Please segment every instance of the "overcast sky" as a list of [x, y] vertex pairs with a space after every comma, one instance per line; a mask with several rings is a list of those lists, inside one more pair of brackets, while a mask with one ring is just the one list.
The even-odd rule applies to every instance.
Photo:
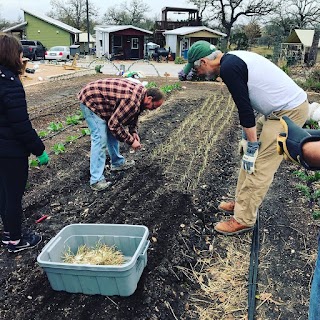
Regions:
[[[0, 16], [5, 19], [9, 21], [16, 21], [19, 17], [23, 18], [21, 8], [29, 9], [31, 11], [37, 12], [43, 14], [45, 14], [51, 10], [50, 0], [0, 0]], [[166, 6], [173, 7], [179, 7], [194, 8], [195, 6], [191, 4], [186, 0], [143, 0], [144, 3], [148, 4], [151, 10], [147, 13], [149, 18], [153, 17], [157, 15], [160, 20], [161, 14], [161, 9]], [[112, 6], [116, 3], [122, 3], [126, 0], [119, 0], [115, 2], [108, 0], [90, 0], [99, 10], [101, 16], [105, 13], [109, 6]], [[183, 17], [179, 15], [176, 17], [180, 19]], [[125, 2], [130, 3], [130, 0], [128, 0]]]

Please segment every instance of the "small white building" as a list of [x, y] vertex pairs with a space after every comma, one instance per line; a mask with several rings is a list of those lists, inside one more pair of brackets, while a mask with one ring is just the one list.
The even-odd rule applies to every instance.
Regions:
[[163, 32], [166, 40], [166, 47], [170, 49], [171, 53], [176, 57], [180, 56], [186, 59], [188, 50], [192, 45], [195, 42], [199, 40], [205, 40], [215, 45], [217, 44], [220, 38], [228, 36], [226, 34], [209, 28], [204, 26], [187, 26], [185, 27], [181, 27], [176, 29]]

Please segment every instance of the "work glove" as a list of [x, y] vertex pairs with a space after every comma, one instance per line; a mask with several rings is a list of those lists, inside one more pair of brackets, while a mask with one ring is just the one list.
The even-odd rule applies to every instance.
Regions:
[[47, 153], [44, 151], [41, 155], [37, 157], [38, 162], [40, 166], [43, 165], [49, 164], [48, 163], [50, 159]]
[[259, 142], [252, 142], [248, 141], [247, 144], [247, 149], [242, 158], [242, 168], [250, 174], [254, 173], [255, 169], [255, 162], [258, 155], [258, 150], [260, 146], [261, 143]]
[[240, 156], [242, 156], [246, 153], [247, 149], [247, 145], [248, 143], [246, 135], [243, 129], [242, 128], [242, 133], [240, 143], [239, 141], [238, 152]]

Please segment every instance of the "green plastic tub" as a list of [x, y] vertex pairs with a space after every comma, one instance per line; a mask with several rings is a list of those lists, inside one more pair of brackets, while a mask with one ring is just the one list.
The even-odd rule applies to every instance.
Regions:
[[[111, 295], [128, 296], [134, 293], [137, 287], [137, 284], [147, 263], [147, 252], [150, 242], [148, 239], [149, 232], [147, 227], [140, 225], [112, 224], [72, 224], [65, 227], [53, 238], [47, 243], [37, 258], [38, 263], [45, 271], [51, 286], [53, 290], [71, 292], [69, 293], [97, 294], [111, 296]], [[98, 242], [111, 246], [116, 246], [117, 250], [120, 250], [125, 257], [125, 263], [121, 265], [100, 265], [74, 264], [64, 263], [62, 260], [63, 253], [70, 248], [73, 253], [77, 252], [79, 246], [84, 245], [91, 247], [95, 247]]]

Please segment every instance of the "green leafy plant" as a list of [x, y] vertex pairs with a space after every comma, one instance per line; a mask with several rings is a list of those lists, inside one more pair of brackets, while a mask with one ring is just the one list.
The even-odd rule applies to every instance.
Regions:
[[81, 120], [81, 116], [80, 116], [76, 114], [77, 115], [69, 116], [66, 118], [66, 123], [69, 125], [76, 125], [80, 123], [82, 119]]
[[320, 171], [316, 171], [310, 174], [306, 171], [298, 170], [299, 171], [294, 171], [293, 174], [298, 177], [301, 181], [305, 182], [305, 184], [297, 184], [296, 187], [308, 200], [309, 202], [309, 208], [313, 211], [312, 215], [314, 219], [320, 219], [320, 211], [318, 211], [314, 209], [315, 205], [319, 205], [320, 194], [320, 190], [317, 189], [314, 185], [314, 183], [318, 183], [320, 180]]
[[85, 128], [81, 130], [82, 137], [83, 136], [90, 135], [90, 130], [87, 128]]
[[296, 188], [303, 193], [303, 195], [310, 199], [311, 199], [312, 195], [311, 197], [310, 188], [306, 185], [298, 184], [297, 183]]
[[312, 119], [311, 119], [307, 121], [306, 124], [306, 128], [309, 129], [319, 129], [319, 126], [318, 121], [316, 121]]
[[312, 215], [315, 220], [319, 220], [320, 218], [320, 211], [314, 211]]
[[77, 140], [79, 138], [76, 136], [71, 136], [73, 135], [69, 136], [66, 138], [66, 142], [69, 143], [71, 143]]
[[54, 154], [59, 155], [57, 154], [64, 153], [65, 151], [65, 147], [63, 143], [59, 143], [55, 144], [52, 148], [52, 149], [54, 153]]
[[38, 134], [40, 138], [44, 138], [48, 136], [48, 132], [46, 131], [40, 131]]
[[291, 71], [289, 66], [288, 65], [284, 65], [280, 68], [288, 75], [290, 75], [290, 73]]
[[102, 73], [101, 71], [101, 67], [102, 69], [103, 65], [96, 65], [95, 68], [96, 73]]
[[175, 64], [185, 64], [186, 62], [186, 60], [179, 56], [180, 57], [176, 57], [174, 61]]
[[76, 114], [79, 118], [79, 120], [84, 120], [85, 119], [82, 111], [80, 109]]
[[37, 167], [39, 164], [37, 160], [35, 159], [29, 159], [29, 167]]
[[60, 123], [51, 122], [48, 127], [48, 131], [49, 130], [54, 132], [59, 131], [62, 129], [63, 129], [63, 125], [64, 124]]
[[162, 91], [166, 94], [168, 94], [172, 92], [173, 91], [177, 90], [181, 90], [182, 87], [180, 83], [176, 83], [171, 85], [166, 85], [162, 87], [161, 88]]
[[151, 81], [152, 82], [150, 82], [144, 87], [149, 88], [156, 88], [157, 86], [157, 84], [156, 83]]

